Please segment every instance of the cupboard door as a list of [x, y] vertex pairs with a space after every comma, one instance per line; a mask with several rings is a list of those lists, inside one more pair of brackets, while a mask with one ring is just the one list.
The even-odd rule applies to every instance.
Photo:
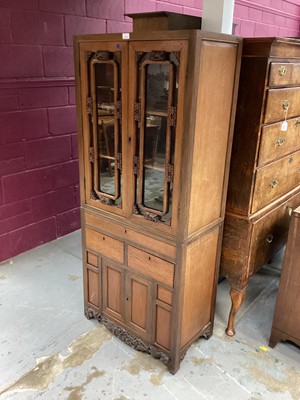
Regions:
[[124, 307], [125, 306], [124, 301], [125, 296], [124, 289], [124, 271], [122, 268], [112, 264], [112, 263], [107, 264], [103, 262], [103, 313], [104, 313], [120, 321], [124, 321], [125, 310]]
[[145, 339], [151, 340], [152, 339], [153, 299], [153, 283], [134, 274], [128, 273], [126, 279], [126, 315], [127, 325], [139, 336]]
[[126, 87], [125, 68], [127, 68], [127, 43], [102, 42], [95, 44], [88, 43], [81, 46], [81, 92], [82, 96], [81, 100], [82, 106], [84, 142], [85, 186], [86, 202], [108, 210], [112, 212], [121, 213], [122, 207], [122, 153], [123, 149], [122, 142], [122, 129], [124, 125], [123, 117], [126, 113], [124, 109], [126, 102], [125, 97]]
[[148, 219], [153, 221], [171, 225], [172, 215], [172, 209], [176, 209], [176, 176], [175, 163], [179, 163], [178, 138], [180, 129], [184, 86], [180, 80], [184, 81], [185, 58], [181, 52], [184, 47], [185, 42], [137, 42], [129, 44], [129, 64], [134, 77], [131, 89], [130, 105], [134, 110], [131, 122], [133, 126], [132, 130], [135, 134], [134, 141], [133, 171], [134, 175], [134, 214], [142, 215]]

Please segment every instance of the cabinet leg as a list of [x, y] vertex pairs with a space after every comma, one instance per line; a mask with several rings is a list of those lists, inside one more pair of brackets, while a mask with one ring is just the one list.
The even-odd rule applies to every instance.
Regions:
[[236, 314], [240, 308], [245, 296], [246, 292], [246, 286], [243, 290], [238, 290], [231, 288], [230, 293], [231, 300], [232, 304], [228, 320], [228, 325], [226, 330], [226, 334], [229, 336], [234, 336], [235, 334], [234, 326], [234, 322]]

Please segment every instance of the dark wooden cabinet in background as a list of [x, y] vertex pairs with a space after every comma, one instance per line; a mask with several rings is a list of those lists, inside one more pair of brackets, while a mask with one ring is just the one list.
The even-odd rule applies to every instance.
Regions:
[[226, 333], [234, 336], [234, 318], [243, 301], [249, 279], [264, 263], [268, 262], [286, 241], [290, 218], [291, 210], [300, 204], [300, 40], [283, 38], [252, 38], [243, 40], [243, 51], [236, 118], [230, 172], [221, 262], [221, 274], [227, 278], [231, 287], [230, 292], [232, 303]]
[[[163, 13], [149, 16], [139, 15], [134, 18], [134, 32], [130, 34], [84, 35], [75, 37], [75, 54], [80, 155], [81, 202], [82, 219], [85, 309], [86, 317], [96, 317], [117, 336], [135, 348], [149, 353], [165, 362], [170, 372], [175, 373], [183, 356], [191, 343], [201, 336], [208, 338], [212, 333], [216, 291], [222, 236], [240, 61], [241, 40], [233, 36], [208, 33], [195, 28], [196, 18]], [[190, 21], [193, 29], [171, 30], [174, 21], [185, 29]], [[165, 30], [150, 31], [156, 25]]]

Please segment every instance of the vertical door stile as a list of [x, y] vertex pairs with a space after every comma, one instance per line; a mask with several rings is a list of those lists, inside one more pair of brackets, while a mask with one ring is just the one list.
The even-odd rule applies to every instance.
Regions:
[[97, 190], [98, 186], [99, 178], [99, 174], [98, 163], [99, 165], [98, 156], [98, 152], [97, 129], [98, 125], [97, 116], [97, 109], [96, 92], [95, 87], [96, 89], [95, 71], [94, 62], [92, 61], [90, 65], [90, 80], [91, 84], [90, 88], [90, 92], [92, 100], [92, 136], [94, 157], [93, 168], [93, 191]]
[[145, 64], [143, 63], [141, 67], [140, 84], [139, 92], [140, 100], [139, 98], [140, 106], [140, 110], [139, 133], [139, 158], [138, 181], [138, 204], [141, 205], [143, 204], [143, 200], [144, 178], [144, 153], [145, 131], [145, 116], [146, 112], [145, 105], [146, 89], [145, 87], [146, 83]]

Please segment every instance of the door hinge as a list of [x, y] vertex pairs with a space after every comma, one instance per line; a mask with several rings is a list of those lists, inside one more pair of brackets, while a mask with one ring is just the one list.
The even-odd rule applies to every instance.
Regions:
[[86, 100], [86, 110], [87, 114], [93, 114], [93, 101], [92, 97], [87, 97]]
[[169, 106], [168, 113], [168, 122], [169, 126], [176, 126], [177, 111], [177, 107], [173, 106]]
[[173, 183], [174, 179], [174, 165], [172, 164], [168, 164], [167, 169], [167, 182]]
[[94, 161], [94, 147], [89, 147], [89, 161], [92, 163], [94, 163], [95, 159]]
[[122, 154], [120, 153], [116, 153], [116, 168], [121, 171], [122, 171]]
[[116, 118], [120, 120], [122, 119], [122, 106], [121, 101], [117, 101], [116, 104]]
[[139, 158], [138, 156], [134, 156], [133, 161], [133, 173], [136, 175], [140, 174], [139, 173]]
[[134, 107], [134, 120], [138, 122], [140, 122], [141, 118], [141, 104], [139, 102], [135, 102]]

